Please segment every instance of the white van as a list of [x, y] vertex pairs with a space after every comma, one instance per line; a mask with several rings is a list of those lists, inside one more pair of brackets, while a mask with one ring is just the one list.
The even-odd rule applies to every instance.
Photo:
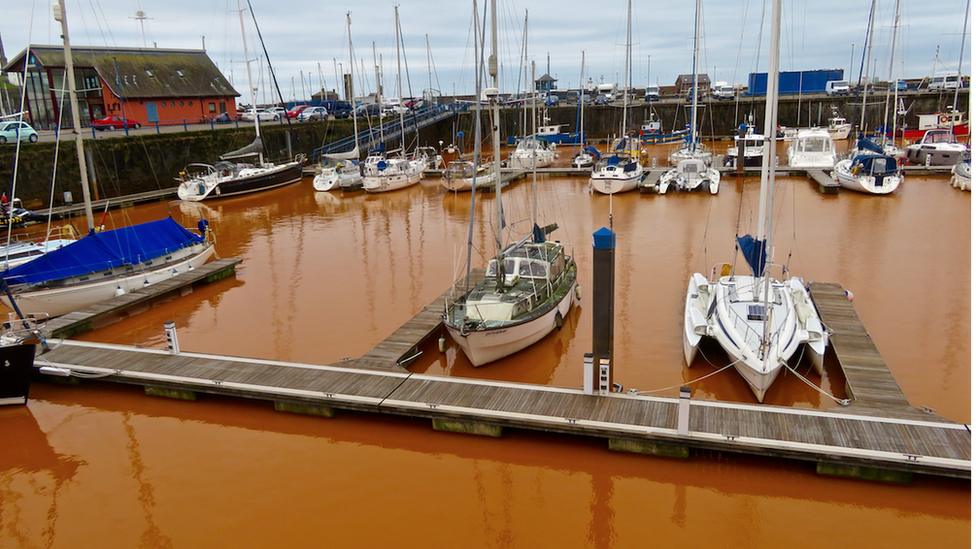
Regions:
[[932, 78], [928, 85], [928, 89], [937, 90], [962, 88], [962, 84], [958, 71], [948, 71], [946, 72], [939, 72]]
[[655, 85], [648, 85], [645, 90], [645, 99], [647, 102], [656, 101], [660, 100], [660, 91], [659, 86]]
[[716, 99], [720, 100], [727, 99], [735, 99], [735, 94], [734, 87], [725, 82], [719, 82], [716, 83], [712, 90], [712, 96]]
[[850, 93], [850, 87], [848, 81], [839, 80], [827, 81], [825, 90], [828, 95], [846, 95]]

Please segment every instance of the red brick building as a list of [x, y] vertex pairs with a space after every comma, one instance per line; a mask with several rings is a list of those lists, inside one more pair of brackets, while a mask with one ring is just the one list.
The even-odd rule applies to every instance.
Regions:
[[[236, 114], [236, 99], [239, 95], [203, 50], [144, 48], [115, 48], [84, 46], [71, 46], [82, 126], [90, 125], [91, 120], [117, 114], [144, 124], [178, 124], [203, 121], [224, 112]], [[63, 46], [32, 45], [12, 59], [2, 70], [23, 76], [24, 62], [28, 64], [25, 86], [27, 91], [26, 106], [32, 125], [37, 128], [52, 129], [58, 125], [59, 105], [62, 88], [67, 102]], [[65, 106], [60, 126], [71, 127], [70, 110]]]

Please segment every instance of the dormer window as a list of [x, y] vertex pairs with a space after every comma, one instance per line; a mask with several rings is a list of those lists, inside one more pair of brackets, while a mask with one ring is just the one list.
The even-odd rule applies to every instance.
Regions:
[[145, 73], [151, 78], [155, 77], [151, 69], [146, 68], [148, 69], [145, 69]]
[[185, 78], [185, 75], [181, 69], [176, 69], [176, 74], [182, 78]]

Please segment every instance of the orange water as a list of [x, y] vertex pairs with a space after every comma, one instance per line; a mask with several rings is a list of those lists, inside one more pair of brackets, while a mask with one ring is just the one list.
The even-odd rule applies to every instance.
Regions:
[[[918, 477], [910, 488], [818, 477], [812, 465], [704, 452], [684, 461], [611, 453], [603, 441], [508, 430], [500, 440], [436, 432], [424, 421], [342, 411], [332, 420], [278, 413], [265, 403], [210, 397], [192, 403], [147, 397], [137, 388], [87, 383], [75, 388], [35, 383], [28, 408], [0, 409], [0, 547], [258, 547], [303, 545], [357, 547], [640, 547], [678, 543], [691, 547], [817, 547], [841, 544], [858, 547], [969, 546], [970, 494], [968, 483]], [[176, 320], [182, 350], [325, 364], [361, 355], [444, 291], [463, 269], [471, 196], [446, 194], [435, 179], [405, 190], [381, 195], [314, 193], [309, 182], [201, 206], [217, 232], [219, 256], [244, 258], [237, 275], [84, 337], [89, 340], [164, 347], [163, 321]], [[950, 188], [944, 176], [910, 177], [892, 196], [876, 197], [846, 192], [824, 197], [804, 178], [779, 178], [774, 259], [808, 281], [838, 282], [855, 294], [854, 306], [910, 402], [960, 422], [970, 422], [970, 194]], [[675, 396], [678, 386], [728, 362], [719, 350], [709, 347], [690, 369], [682, 366], [680, 334], [683, 296], [690, 274], [733, 259], [732, 237], [755, 230], [759, 180], [726, 178], [719, 196], [683, 195], [587, 195], [585, 179], [540, 177], [538, 207], [545, 222], [559, 222], [555, 237], [574, 244], [585, 298], [562, 329], [517, 356], [475, 370], [454, 346], [442, 355], [429, 345], [411, 371], [576, 387], [582, 385], [582, 356], [591, 346], [592, 233], [613, 218], [617, 239], [615, 380], [629, 388]], [[766, 400], [800, 407], [831, 408], [836, 404], [791, 376], [778, 379]], [[752, 401], [751, 393], [731, 369], [693, 385], [694, 398]], [[508, 225], [521, 233], [531, 216], [531, 178], [503, 190]], [[113, 224], [165, 216], [165, 205], [153, 204], [112, 213]], [[475, 263], [483, 266], [495, 230], [486, 220], [474, 227]], [[843, 397], [843, 375], [830, 363], [824, 380], [807, 371], [807, 378], [828, 392]], [[477, 194], [476, 219], [491, 219], [490, 195]]]

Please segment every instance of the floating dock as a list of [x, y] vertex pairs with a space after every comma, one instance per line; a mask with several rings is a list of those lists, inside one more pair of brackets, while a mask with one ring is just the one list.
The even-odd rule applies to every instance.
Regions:
[[434, 429], [499, 437], [507, 427], [606, 438], [610, 449], [686, 459], [694, 448], [783, 458], [816, 463], [820, 474], [907, 483], [914, 473], [971, 479], [971, 429], [909, 405], [871, 342], [839, 284], [813, 284], [811, 293], [826, 324], [833, 330], [832, 345], [845, 371], [853, 405], [822, 410], [611, 393], [603, 396], [585, 394], [579, 389], [417, 374], [403, 367], [419, 355], [424, 342], [443, 333], [440, 316], [447, 299], [463, 284], [461, 280], [361, 358], [328, 365], [317, 365], [70, 341], [38, 357], [36, 363], [48, 375], [100, 376], [101, 381], [141, 385], [147, 394], [192, 400], [201, 394], [216, 394], [273, 402], [276, 410], [332, 417], [337, 410], [367, 411], [430, 419]]

